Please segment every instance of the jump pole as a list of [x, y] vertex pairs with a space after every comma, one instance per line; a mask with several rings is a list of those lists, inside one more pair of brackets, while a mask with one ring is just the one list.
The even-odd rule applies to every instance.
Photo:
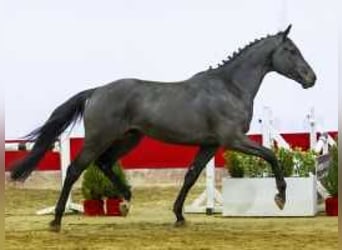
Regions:
[[[317, 191], [320, 196], [324, 199], [329, 198], [329, 194], [325, 187], [322, 185], [321, 181], [326, 175], [330, 164], [329, 146], [335, 145], [335, 142], [331, 136], [323, 130], [321, 126], [317, 123], [315, 115], [315, 111], [313, 106], [307, 116], [310, 128], [310, 149], [318, 154], [322, 154], [317, 157], [316, 165], [317, 187]], [[324, 205], [322, 205], [319, 210], [323, 211], [325, 210]], [[318, 139], [317, 141], [317, 133], [321, 133]]]
[[[70, 156], [70, 139], [65, 133], [63, 134], [62, 134], [58, 142], [60, 156], [61, 166], [61, 188], [62, 188], [66, 177], [67, 169], [71, 161]], [[71, 193], [70, 194], [67, 201], [65, 209], [65, 213], [83, 213], [83, 206], [72, 202]], [[54, 214], [55, 212], [55, 206], [50, 207], [46, 208], [40, 210], [36, 212], [37, 215], [41, 215]]]
[[268, 148], [272, 148], [274, 140], [275, 141], [276, 141], [278, 145], [279, 146], [286, 149], [290, 149], [290, 146], [278, 132], [274, 127], [273, 124], [273, 119], [271, 110], [269, 107], [265, 106], [263, 109], [263, 114], [262, 119], [259, 119], [259, 123], [261, 124], [262, 138], [262, 144], [263, 146]]
[[[67, 136], [63, 135], [55, 144], [53, 148], [53, 152], [58, 152], [60, 156], [61, 168], [60, 172], [61, 174], [61, 187], [63, 186], [67, 171], [67, 169], [70, 163], [70, 140]], [[33, 149], [34, 143], [30, 142], [6, 142], [5, 145], [5, 151], [21, 151], [19, 150], [29, 151]], [[65, 213], [78, 212], [83, 212], [83, 207], [80, 205], [72, 202], [71, 195], [68, 197]], [[37, 215], [53, 214], [55, 211], [55, 206], [51, 207], [45, 208], [36, 212]]]
[[[329, 146], [332, 146], [336, 144], [334, 140], [320, 125], [316, 120], [314, 107], [312, 107], [307, 117], [309, 123], [310, 129], [310, 148], [316, 152], [317, 153], [327, 154], [328, 152]], [[317, 141], [317, 133], [321, 134], [320, 135]]]

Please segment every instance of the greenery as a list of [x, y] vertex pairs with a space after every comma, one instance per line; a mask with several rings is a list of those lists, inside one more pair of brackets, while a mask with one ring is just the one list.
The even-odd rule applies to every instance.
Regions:
[[[227, 151], [223, 155], [229, 172], [232, 177], [269, 177], [273, 176], [273, 173], [271, 167], [267, 162], [262, 159], [258, 157], [245, 154], [237, 152]], [[290, 150], [283, 148], [272, 148], [279, 162], [280, 166], [283, 170], [285, 177], [295, 176], [304, 177], [309, 176], [310, 172], [314, 173], [315, 167], [315, 159], [316, 157], [313, 151], [304, 151], [299, 148], [297, 148]]]
[[225, 159], [229, 159], [230, 164], [228, 165], [231, 166], [235, 166], [233, 167], [228, 168], [229, 172], [232, 177], [243, 177], [245, 173], [243, 165], [244, 165], [242, 155], [237, 154], [234, 152], [226, 151], [225, 154]]
[[285, 178], [286, 177], [292, 176], [294, 171], [294, 152], [291, 150], [290, 150], [283, 148], [278, 148], [280, 149], [276, 150], [276, 156], [279, 162], [279, 165], [282, 167]]
[[338, 196], [338, 150], [337, 139], [336, 141], [336, 145], [332, 146], [330, 150], [331, 159], [329, 169], [327, 175], [323, 180], [323, 184], [331, 196]]
[[294, 169], [296, 177], [297, 176], [303, 177], [307, 177], [311, 174], [315, 174], [316, 160], [316, 156], [315, 152], [311, 150], [305, 151], [301, 150], [300, 148], [296, 148], [293, 152], [294, 152], [293, 155], [295, 164]]
[[234, 177], [262, 177], [266, 175], [270, 170], [268, 165], [265, 161], [258, 157], [254, 156], [252, 156], [241, 153], [229, 151], [224, 152], [224, 158], [226, 162], [226, 165], [231, 176]]
[[[102, 199], [106, 197], [109, 198], [118, 197], [120, 196], [120, 192], [96, 165], [93, 162], [86, 170], [83, 177], [82, 186], [82, 194], [85, 199], [93, 199], [97, 200]], [[127, 185], [127, 181], [121, 166], [120, 163], [117, 163], [112, 166], [112, 170], [117, 174], [121, 182]]]

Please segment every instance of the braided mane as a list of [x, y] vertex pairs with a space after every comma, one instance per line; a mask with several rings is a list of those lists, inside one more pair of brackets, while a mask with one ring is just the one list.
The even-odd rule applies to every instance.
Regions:
[[246, 47], [240, 48], [236, 51], [235, 51], [224, 60], [222, 60], [222, 62], [218, 64], [216, 68], [213, 68], [211, 65], [208, 70], [211, 70], [220, 68], [228, 64], [233, 61], [237, 58], [247, 50], [251, 47], [260, 42], [272, 37], [274, 37], [282, 33], [281, 31], [274, 35], [268, 35], [265, 37], [261, 37], [263, 38], [256, 39], [245, 46]]

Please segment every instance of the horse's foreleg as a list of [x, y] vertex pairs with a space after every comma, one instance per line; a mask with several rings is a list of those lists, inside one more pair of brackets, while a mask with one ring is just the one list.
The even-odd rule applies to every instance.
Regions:
[[216, 150], [217, 150], [217, 146], [201, 146], [191, 166], [187, 172], [185, 176], [184, 182], [182, 187], [174, 204], [173, 210], [176, 216], [177, 220], [175, 224], [176, 226], [180, 226], [184, 224], [185, 220], [182, 213], [183, 204], [190, 189], [198, 178], [201, 172], [206, 165], [215, 154]]
[[273, 151], [254, 142], [249, 140], [247, 136], [243, 136], [240, 140], [236, 140], [232, 143], [229, 144], [228, 148], [244, 153], [260, 157], [267, 161], [271, 165], [272, 171], [275, 176], [276, 181], [276, 185], [279, 193], [275, 197], [275, 201], [277, 205], [280, 209], [284, 208], [286, 201], [286, 181], [285, 183], [283, 172], [279, 165], [278, 161]]

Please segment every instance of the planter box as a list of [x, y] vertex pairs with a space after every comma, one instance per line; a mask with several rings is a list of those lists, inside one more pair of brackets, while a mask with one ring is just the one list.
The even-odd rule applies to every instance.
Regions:
[[84, 200], [83, 203], [84, 210], [84, 214], [88, 216], [105, 216], [103, 215], [112, 216], [126, 216], [128, 212], [127, 207], [124, 207], [127, 209], [123, 209], [120, 204], [124, 201], [120, 198], [109, 198], [111, 199], [101, 200]]
[[120, 198], [109, 198], [111, 199], [106, 199], [105, 204], [106, 211], [106, 215], [111, 216], [122, 216], [122, 214], [120, 208], [120, 204], [121, 204], [123, 200]]
[[88, 216], [102, 216], [105, 214], [104, 211], [104, 204], [103, 200], [84, 200], [83, 203], [84, 210], [84, 214]]
[[316, 178], [314, 175], [309, 177], [295, 177], [285, 178], [287, 183], [287, 201], [283, 210], [280, 210], [274, 202], [274, 197], [277, 192], [276, 186], [274, 178], [224, 178], [222, 187], [223, 199], [223, 216], [314, 216], [317, 212], [317, 201]]
[[329, 216], [338, 216], [338, 197], [330, 197], [325, 200], [325, 206], [326, 214]]

